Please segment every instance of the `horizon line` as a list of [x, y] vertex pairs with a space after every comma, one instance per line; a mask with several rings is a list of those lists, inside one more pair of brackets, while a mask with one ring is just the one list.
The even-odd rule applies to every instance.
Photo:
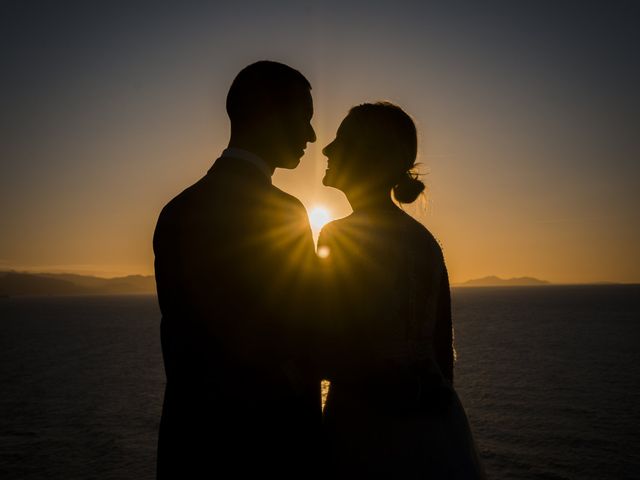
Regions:
[[[496, 275], [486, 275], [486, 276], [474, 278], [463, 281], [450, 282], [452, 287], [464, 287], [466, 288], [511, 286], [515, 287], [520, 286], [529, 287], [587, 285], [636, 285], [640, 284], [640, 280], [627, 282], [623, 281], [611, 281], [607, 280], [591, 281], [582, 282], [578, 281], [558, 282], [545, 280], [525, 275], [526, 276], [503, 278]], [[0, 273], [14, 273], [36, 275], [71, 275], [103, 279], [107, 280], [121, 278], [132, 277], [136, 276], [141, 277], [155, 277], [154, 273], [147, 274], [143, 273], [131, 273], [117, 272], [117, 274], [99, 275], [95, 272], [83, 273], [76, 271], [65, 270], [55, 271], [48, 271], [37, 269], [23, 269], [7, 267], [0, 267]], [[467, 283], [492, 277], [505, 282], [526, 278], [541, 282], [540, 284], [522, 285], [510, 285], [506, 284], [496, 285], [470, 285]]]

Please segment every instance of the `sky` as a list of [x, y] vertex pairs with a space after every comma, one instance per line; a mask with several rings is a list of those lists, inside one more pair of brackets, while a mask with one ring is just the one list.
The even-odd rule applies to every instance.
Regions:
[[0, 1], [0, 269], [74, 272], [109, 276], [153, 273], [152, 234], [160, 210], [172, 197], [203, 176], [227, 144], [229, 127], [224, 107], [227, 90], [238, 70], [260, 59], [278, 60], [299, 69], [312, 84], [318, 141], [310, 145], [297, 170], [276, 172], [273, 183], [299, 198], [309, 209], [322, 204], [335, 218], [350, 214], [344, 195], [320, 184], [327, 161], [321, 153], [350, 107], [366, 101], [389, 100], [403, 107], [415, 120], [419, 136], [418, 160], [428, 192], [425, 198], [404, 208], [433, 233], [441, 244], [453, 283], [494, 274], [503, 277], [532, 276], [557, 283], [640, 282], [640, 151], [638, 129], [640, 125], [640, 3], [632, 1], [446, 2], [188, 2], [88, 2]]

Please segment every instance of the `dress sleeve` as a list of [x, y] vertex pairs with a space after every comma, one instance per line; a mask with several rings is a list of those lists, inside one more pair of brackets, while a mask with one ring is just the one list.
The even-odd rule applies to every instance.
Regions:
[[445, 266], [443, 269], [438, 295], [437, 306], [437, 316], [434, 335], [436, 361], [445, 379], [453, 385], [453, 372], [454, 360], [453, 337], [451, 307], [450, 290], [448, 274]]

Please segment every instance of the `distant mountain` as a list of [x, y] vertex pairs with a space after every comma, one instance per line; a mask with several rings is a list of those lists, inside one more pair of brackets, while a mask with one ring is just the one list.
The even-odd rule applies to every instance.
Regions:
[[35, 273], [12, 272], [0, 272], [0, 296], [35, 295], [70, 295], [93, 294], [118, 294], [141, 293], [155, 293], [155, 277], [136, 275], [114, 278], [103, 278], [71, 274]]
[[125, 293], [156, 293], [155, 276], [132, 275], [123, 277], [109, 278], [103, 278], [92, 276], [88, 276], [73, 274], [38, 273], [36, 275], [50, 278], [63, 280], [71, 282], [79, 287], [91, 290], [99, 290], [99, 293], [112, 293], [116, 294]]
[[530, 286], [549, 285], [550, 282], [531, 277], [523, 277], [504, 279], [494, 276], [489, 276], [477, 279], [473, 279], [463, 283], [458, 284], [458, 286]]

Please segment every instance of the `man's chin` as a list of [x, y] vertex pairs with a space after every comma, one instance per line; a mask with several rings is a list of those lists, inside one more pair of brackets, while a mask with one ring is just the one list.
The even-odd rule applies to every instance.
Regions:
[[279, 168], [290, 169], [294, 169], [298, 167], [301, 159], [296, 157], [289, 157], [287, 158], [283, 158], [280, 163]]
[[289, 152], [280, 151], [277, 155], [277, 168], [290, 169], [294, 169], [298, 167], [304, 154], [304, 150], [302, 150], [289, 153]]

